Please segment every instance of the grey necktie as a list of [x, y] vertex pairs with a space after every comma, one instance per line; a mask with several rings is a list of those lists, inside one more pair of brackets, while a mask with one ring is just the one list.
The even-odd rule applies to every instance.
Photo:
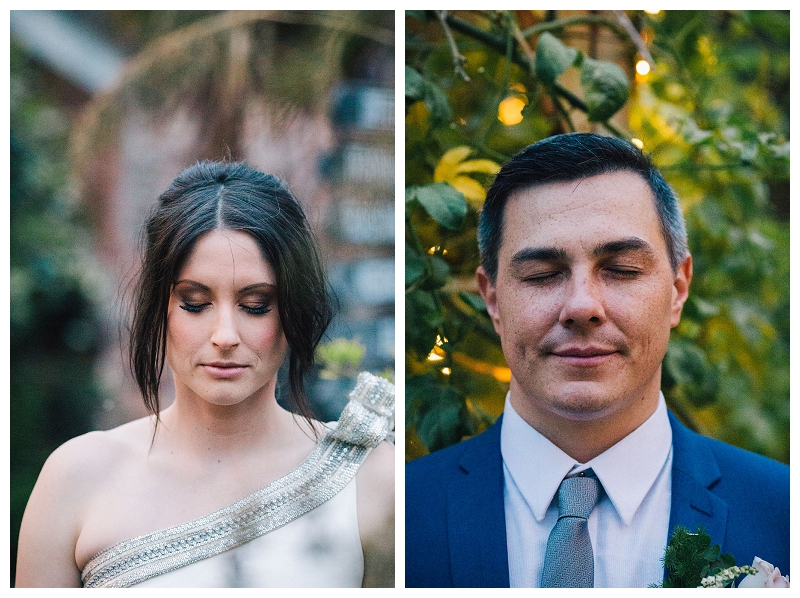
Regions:
[[561, 482], [558, 492], [559, 518], [548, 539], [541, 582], [541, 587], [594, 587], [594, 565], [593, 552], [588, 529], [588, 517], [601, 496], [602, 486], [591, 469], [577, 476], [566, 478]]

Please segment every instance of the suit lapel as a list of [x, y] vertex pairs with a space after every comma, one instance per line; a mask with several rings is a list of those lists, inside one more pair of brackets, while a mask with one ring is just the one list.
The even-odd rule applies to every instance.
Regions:
[[509, 581], [503, 490], [503, 472], [500, 445], [501, 418], [489, 430], [471, 440], [458, 463], [458, 468], [448, 485], [448, 531], [453, 582], [455, 587], [509, 587]]
[[[500, 443], [501, 417], [496, 424], [484, 433], [472, 439], [459, 460], [458, 468], [448, 485], [448, 512], [447, 531], [449, 535], [450, 557], [454, 587], [509, 587], [507, 546], [503, 491], [503, 473]], [[728, 508], [728, 504], [709, 490], [722, 477], [716, 459], [700, 436], [688, 430], [671, 412], [669, 415], [673, 436], [672, 492], [669, 530], [669, 538], [676, 526], [680, 525], [693, 532], [700, 526], [711, 536], [713, 542], [724, 546]]]
[[669, 531], [670, 539], [676, 526], [681, 525], [693, 533], [700, 526], [711, 536], [713, 544], [720, 544], [724, 548], [728, 507], [727, 503], [711, 492], [710, 488], [722, 477], [715, 457], [704, 442], [702, 437], [692, 432], [680, 423], [673, 414], [669, 413], [673, 437], [672, 492]]

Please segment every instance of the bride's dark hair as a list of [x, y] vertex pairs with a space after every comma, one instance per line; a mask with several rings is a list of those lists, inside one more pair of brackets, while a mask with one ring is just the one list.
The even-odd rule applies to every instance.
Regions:
[[276, 276], [279, 319], [289, 347], [288, 356], [289, 399], [295, 410], [310, 421], [312, 415], [304, 389], [303, 376], [313, 365], [315, 348], [331, 321], [333, 312], [314, 236], [302, 208], [281, 179], [254, 170], [242, 163], [202, 162], [184, 170], [160, 197], [145, 225], [143, 237], [143, 258], [140, 275], [135, 290], [129, 352], [131, 368], [149, 412], [159, 416], [159, 387], [165, 359], [167, 328], [167, 309], [172, 287], [199, 237], [208, 232], [219, 229], [245, 232], [254, 239]]

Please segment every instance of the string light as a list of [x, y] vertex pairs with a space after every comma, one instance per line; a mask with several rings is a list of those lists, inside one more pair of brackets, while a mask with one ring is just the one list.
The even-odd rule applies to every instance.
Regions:
[[646, 76], [650, 72], [651, 68], [649, 63], [645, 60], [639, 60], [636, 64], [635, 68], [637, 73], [642, 76]]
[[645, 13], [651, 15], [656, 15], [660, 13], [662, 11], [658, 10], [644, 10]]
[[445, 351], [441, 348], [446, 341], [447, 343], [447, 339], [437, 335], [435, 345], [432, 349], [427, 358], [427, 360], [432, 362], [439, 361], [443, 360], [446, 355]]
[[443, 367], [441, 370], [442, 374], [449, 376], [451, 373], [451, 368], [447, 367]]
[[428, 355], [427, 360], [432, 362], [444, 360], [445, 355], [444, 351], [438, 347], [434, 347]]
[[643, 141], [637, 138], [631, 138], [631, 143], [632, 143], [638, 148], [641, 150], [644, 146]]

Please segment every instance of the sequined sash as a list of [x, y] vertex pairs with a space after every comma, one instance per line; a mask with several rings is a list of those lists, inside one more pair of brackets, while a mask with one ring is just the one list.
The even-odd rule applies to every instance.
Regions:
[[193, 521], [121, 542], [100, 552], [87, 563], [81, 574], [84, 587], [127, 587], [231, 549], [289, 523], [333, 497], [351, 481], [370, 450], [381, 442], [393, 428], [394, 388], [387, 380], [362, 372], [336, 427], [328, 433], [301, 465], [290, 473], [232, 505]]

